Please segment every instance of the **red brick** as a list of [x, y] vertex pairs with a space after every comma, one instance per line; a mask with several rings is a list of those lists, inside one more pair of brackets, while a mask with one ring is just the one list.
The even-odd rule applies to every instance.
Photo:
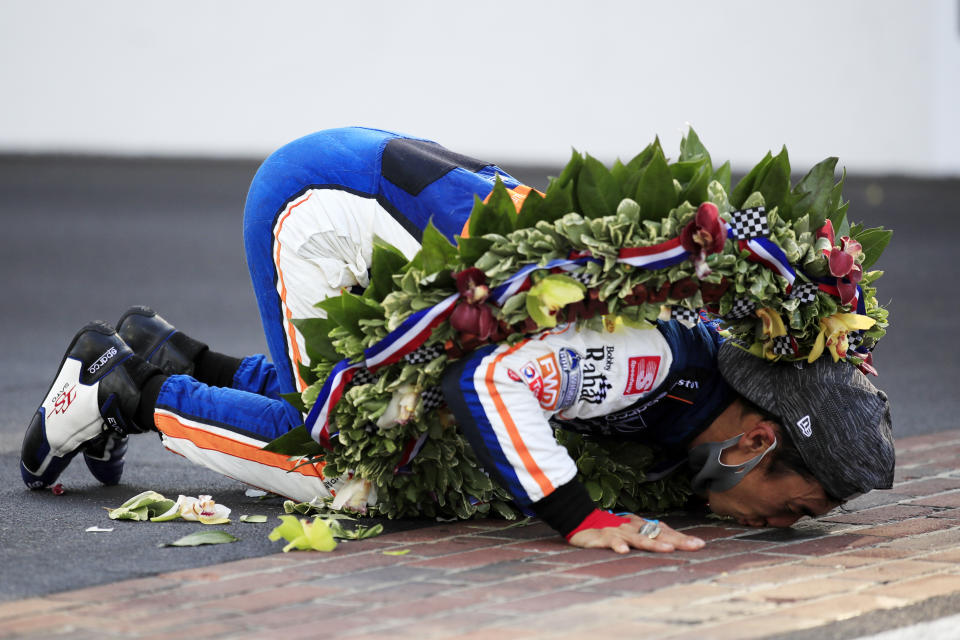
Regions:
[[691, 563], [681, 570], [706, 578], [722, 574], [748, 570], [788, 562], [793, 562], [795, 558], [758, 553], [747, 553], [727, 556], [703, 562]]
[[153, 576], [153, 577], [129, 580], [53, 594], [47, 597], [54, 600], [96, 602], [94, 603], [149, 593], [158, 593], [175, 588], [179, 582], [166, 576]]
[[230, 613], [241, 614], [258, 611], [265, 611], [278, 607], [289, 606], [293, 604], [308, 602], [342, 592], [332, 583], [323, 585], [300, 585], [293, 587], [270, 589], [262, 591], [196, 603], [197, 607], [201, 607], [205, 611], [215, 610]]
[[315, 578], [346, 574], [369, 569], [406, 563], [405, 556], [394, 556], [386, 555], [381, 552], [374, 552], [345, 556], [332, 556], [320, 562], [307, 564], [296, 567], [297, 572], [305, 572]]
[[810, 555], [814, 556], [825, 555], [857, 547], [871, 545], [886, 541], [886, 538], [875, 536], [867, 536], [855, 534], [836, 534], [803, 542], [778, 546], [769, 550], [778, 553], [800, 555]]
[[926, 507], [897, 504], [878, 507], [850, 513], [841, 513], [818, 519], [822, 521], [855, 524], [876, 524], [906, 518], [929, 515], [934, 509]]
[[946, 507], [955, 508], [960, 507], [960, 491], [945, 493], [939, 495], [920, 498], [909, 501], [909, 505], [922, 505], [934, 507]]
[[518, 550], [494, 549], [490, 550], [482, 549], [409, 563], [409, 566], [429, 568], [462, 569], [481, 566], [525, 558], [536, 554]]
[[743, 533], [749, 529], [742, 527], [710, 526], [698, 526], [684, 529], [683, 528], [682, 533], [700, 538], [707, 542], [720, 539], [727, 538]]
[[579, 591], [562, 591], [523, 599], [513, 600], [495, 605], [495, 611], [504, 612], [523, 613], [527, 614], [553, 610], [602, 600], [608, 597], [602, 594]]
[[950, 528], [952, 529], [943, 530], [917, 536], [913, 536], [892, 540], [886, 543], [886, 546], [898, 549], [914, 549], [918, 551], [927, 551], [938, 550], [947, 547], [957, 546], [960, 542], [960, 528]]
[[574, 548], [566, 544], [566, 552], [553, 554], [538, 559], [539, 562], [570, 564], [586, 564], [596, 562], [608, 561], [612, 557], [616, 557], [611, 549], [584, 549]]
[[232, 577], [217, 581], [188, 584], [177, 589], [177, 593], [187, 595], [199, 599], [206, 599], [265, 589], [270, 587], [288, 585], [292, 582], [290, 575], [283, 572], [274, 572], [249, 575], [238, 577]]
[[894, 491], [900, 494], [917, 497], [928, 496], [960, 488], [960, 479], [952, 478], [929, 478], [931, 479], [913, 481], [894, 486]]
[[698, 562], [721, 557], [746, 553], [757, 552], [763, 550], [772, 550], [776, 547], [773, 542], [754, 540], [746, 540], [739, 538], [733, 538], [709, 542], [700, 550], [692, 552], [678, 552], [674, 554], [685, 558], [692, 562]]
[[916, 535], [949, 528], [956, 526], [955, 524], [949, 521], [926, 518], [915, 518], [890, 524], [858, 530], [856, 534], [863, 535], [870, 535], [888, 537], [902, 537]]
[[459, 584], [464, 585], [496, 582], [545, 573], [555, 570], [557, 566], [540, 563], [516, 560], [485, 565], [457, 572], [450, 572], [443, 576], [443, 580], [452, 584]]
[[479, 549], [498, 546], [503, 542], [485, 537], [471, 536], [459, 536], [435, 542], [426, 542], [404, 545], [404, 549], [409, 549], [410, 553], [403, 557], [408, 560], [414, 557], [426, 558], [435, 557]]
[[960, 439], [960, 431], [956, 430], [947, 431], [903, 438], [896, 438], [895, 447], [898, 455], [903, 451], [918, 449], [929, 447], [946, 446]]
[[932, 513], [927, 517], [948, 519], [955, 520], [960, 519], [960, 508], [953, 508], [942, 511], [937, 511]]
[[960, 444], [955, 443], [929, 448], [921, 449], [917, 449], [902, 453], [898, 453], [896, 462], [898, 467], [906, 467], [940, 461], [955, 461], [960, 455]]
[[500, 548], [509, 549], [516, 549], [534, 552], [554, 554], [561, 554], [569, 552], [572, 548], [567, 541], [559, 537], [547, 538], [528, 540], [523, 540], [502, 544]]
[[586, 576], [577, 576], [554, 574], [517, 579], [463, 589], [456, 591], [455, 596], [468, 598], [476, 601], [501, 600], [510, 600], [540, 593], [558, 591], [581, 585], [591, 579]]
[[587, 575], [602, 578], [610, 578], [622, 576], [661, 567], [682, 564], [682, 560], [669, 557], [660, 557], [664, 554], [649, 555], [632, 555], [605, 562], [591, 564], [566, 570], [565, 574]]
[[257, 627], [269, 627], [283, 628], [287, 626], [311, 622], [316, 624], [317, 620], [325, 620], [361, 609], [358, 603], [354, 604], [346, 598], [338, 598], [334, 600], [330, 599], [319, 602], [312, 602], [305, 606], [290, 606], [270, 609], [262, 611], [244, 613], [237, 617], [246, 628]]
[[546, 524], [538, 521], [532, 523], [520, 526], [508, 527], [502, 529], [485, 531], [475, 535], [491, 538], [520, 539], [549, 538], [558, 538], [559, 534]]
[[417, 618], [443, 611], [465, 607], [474, 604], [470, 599], [452, 595], [450, 596], [438, 596], [423, 600], [390, 605], [369, 610], [366, 614], [379, 622], [388, 622], [391, 618], [396, 619]]
[[636, 593], [653, 591], [664, 587], [698, 580], [701, 576], [689, 572], [665, 569], [633, 576], [606, 581], [601, 584], [588, 587], [580, 590], [590, 590], [608, 594], [620, 591]]
[[408, 601], [413, 599], [430, 598], [438, 594], [448, 593], [454, 589], [450, 584], [423, 582], [408, 582], [363, 592], [351, 594], [348, 598], [350, 602], [377, 604], [389, 604]]

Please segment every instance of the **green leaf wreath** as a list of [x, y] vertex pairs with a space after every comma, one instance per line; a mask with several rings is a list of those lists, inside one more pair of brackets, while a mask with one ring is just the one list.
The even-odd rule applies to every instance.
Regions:
[[[410, 315], [460, 293], [455, 311], [421, 346], [419, 361], [407, 357], [349, 385], [331, 413], [332, 448], [320, 447], [302, 426], [268, 445], [271, 450], [323, 463], [327, 478], [346, 476], [363, 489], [327, 502], [331, 509], [372, 510], [390, 517], [415, 515], [466, 518], [496, 514], [510, 519], [518, 514], [507, 493], [483, 472], [447, 407], [428, 402], [449, 362], [487, 343], [510, 343], [563, 321], [602, 332], [619, 324], [651, 328], [680, 309], [705, 312], [760, 358], [811, 360], [827, 354], [874, 373], [870, 351], [886, 331], [887, 311], [877, 303], [873, 284], [882, 272], [869, 270], [891, 239], [891, 231], [848, 224], [842, 193], [844, 174], [834, 183], [837, 158], [826, 158], [793, 186], [787, 150], [768, 154], [732, 188], [729, 162], [717, 167], [693, 130], [681, 142], [679, 159], [669, 162], [657, 139], [629, 162], [616, 161], [611, 168], [578, 151], [542, 194], [531, 190], [519, 207], [499, 179], [487, 200], [476, 199], [466, 236], [453, 246], [432, 224], [424, 231], [421, 250], [410, 262], [389, 243], [374, 241], [369, 284], [361, 296], [347, 292], [319, 303], [327, 318], [297, 320], [312, 366], [300, 372], [311, 386], [288, 400], [308, 411], [337, 361], [363, 362], [364, 350], [380, 341]], [[690, 495], [688, 479], [682, 472], [655, 482], [645, 482], [645, 472], [658, 456], [652, 447], [587, 437], [557, 428], [556, 436], [577, 463], [580, 478], [599, 507], [634, 511], [659, 510], [682, 505]], [[735, 211], [764, 209], [771, 239], [798, 273], [794, 286], [808, 283], [808, 297], [793, 296], [788, 281], [725, 235]], [[625, 248], [654, 246], [678, 238], [688, 252], [682, 262], [663, 269], [639, 269], [618, 259]], [[496, 306], [488, 295], [525, 265], [545, 263], [586, 255], [592, 259], [575, 272], [535, 270], [527, 286]], [[401, 469], [406, 447], [426, 434], [421, 451]]]

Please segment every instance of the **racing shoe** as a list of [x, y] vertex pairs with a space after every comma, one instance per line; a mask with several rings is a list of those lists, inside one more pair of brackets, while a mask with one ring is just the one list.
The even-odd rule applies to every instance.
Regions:
[[106, 436], [112, 435], [121, 441], [126, 435], [143, 431], [133, 420], [143, 384], [160, 371], [136, 356], [109, 325], [98, 322], [86, 325], [72, 340], [61, 362], [54, 380], [26, 430], [21, 451], [21, 470], [24, 483], [31, 488], [42, 488], [52, 485], [76, 454], [88, 447], [108, 465], [103, 468], [90, 468], [100, 481], [110, 484], [119, 481], [125, 442], [106, 443]]
[[121, 478], [124, 466], [124, 457], [127, 450], [128, 437], [117, 433], [108, 431], [92, 441], [83, 450], [84, 460], [91, 474], [102, 483], [109, 486], [118, 484]]
[[116, 325], [118, 335], [138, 356], [161, 368], [164, 374], [169, 375], [184, 374], [193, 376], [195, 369], [194, 359], [207, 346], [186, 336], [149, 307], [143, 306], [134, 306], [126, 311]]

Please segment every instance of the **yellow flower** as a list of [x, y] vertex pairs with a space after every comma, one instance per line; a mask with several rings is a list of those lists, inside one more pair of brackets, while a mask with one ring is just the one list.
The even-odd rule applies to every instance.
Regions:
[[288, 515], [279, 516], [282, 523], [271, 532], [268, 537], [272, 541], [276, 541], [282, 538], [288, 542], [282, 552], [288, 552], [293, 549], [302, 550], [332, 551], [338, 546], [327, 523], [320, 519], [307, 520]]
[[846, 352], [849, 345], [847, 335], [849, 331], [868, 329], [875, 325], [875, 320], [867, 316], [850, 313], [838, 313], [820, 320], [821, 330], [807, 359], [812, 364], [823, 352], [825, 347], [829, 350], [835, 362], [846, 357]]
[[761, 308], [756, 311], [757, 316], [762, 320], [762, 340], [764, 357], [772, 360], [778, 357], [773, 351], [774, 345], [774, 338], [787, 335], [786, 329], [782, 319], [778, 312], [771, 308]]
[[584, 285], [570, 277], [558, 274], [554, 274], [545, 277], [536, 284], [527, 292], [526, 307], [531, 318], [542, 328], [549, 328], [557, 325], [557, 315], [560, 310], [567, 305], [584, 299], [586, 289]]

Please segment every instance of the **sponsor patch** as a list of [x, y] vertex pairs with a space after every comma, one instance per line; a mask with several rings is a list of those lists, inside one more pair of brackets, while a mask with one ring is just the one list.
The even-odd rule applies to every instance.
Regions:
[[580, 361], [581, 359], [578, 353], [568, 348], [563, 348], [558, 351], [557, 355], [561, 376], [561, 393], [559, 402], [557, 406], [557, 410], [562, 410], [570, 407], [575, 403], [580, 386], [581, 378]]
[[654, 383], [656, 379], [660, 364], [661, 356], [641, 356], [629, 358], [628, 368], [627, 383], [623, 395], [634, 395], [648, 392], [653, 389]]

